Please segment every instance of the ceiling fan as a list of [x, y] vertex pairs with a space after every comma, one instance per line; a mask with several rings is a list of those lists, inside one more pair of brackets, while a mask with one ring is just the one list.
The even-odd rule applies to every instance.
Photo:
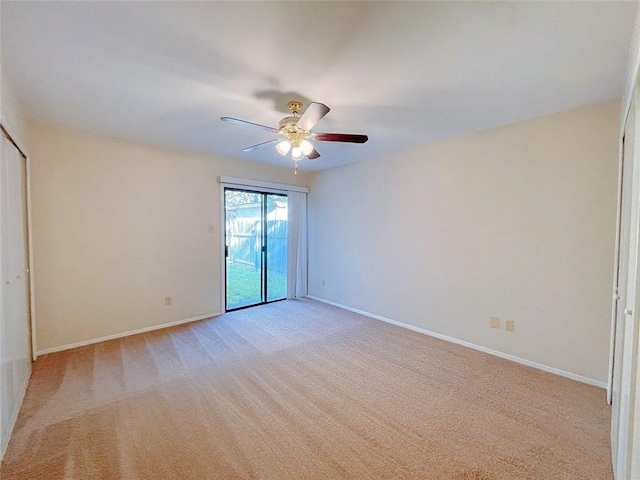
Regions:
[[298, 161], [305, 157], [309, 159], [315, 159], [321, 157], [312, 142], [316, 141], [358, 143], [365, 143], [368, 139], [368, 135], [312, 132], [313, 127], [331, 110], [322, 103], [312, 102], [300, 117], [299, 112], [304, 104], [294, 100], [287, 103], [291, 115], [283, 118], [279, 123], [278, 128], [271, 127], [229, 117], [221, 117], [222, 121], [258, 128], [278, 135], [278, 138], [245, 148], [241, 151], [248, 152], [273, 145], [282, 156], [287, 155], [291, 150], [291, 157], [295, 162], [295, 169], [293, 173], [297, 174], [298, 166]]

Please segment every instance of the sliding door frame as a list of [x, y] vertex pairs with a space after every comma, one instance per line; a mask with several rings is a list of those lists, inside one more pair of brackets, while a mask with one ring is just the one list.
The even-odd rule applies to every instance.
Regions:
[[[274, 302], [285, 300], [287, 296], [281, 299], [268, 301], [267, 258], [267, 232], [263, 221], [261, 232], [262, 249], [261, 254], [262, 269], [261, 270], [261, 295], [264, 295], [264, 300], [259, 303], [230, 309], [227, 308], [227, 287], [226, 283], [227, 279], [226, 220], [226, 199], [225, 194], [226, 190], [233, 190], [264, 195], [267, 194], [279, 195], [288, 198], [288, 191], [274, 188], [220, 182], [221, 214], [221, 230], [220, 234], [221, 242], [221, 304], [224, 312], [234, 311]], [[262, 206], [262, 218], [266, 220], [266, 196]]]

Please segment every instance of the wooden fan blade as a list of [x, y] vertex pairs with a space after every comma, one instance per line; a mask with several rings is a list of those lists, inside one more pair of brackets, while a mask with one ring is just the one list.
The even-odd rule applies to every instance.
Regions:
[[273, 140], [268, 141], [248, 147], [247, 147], [242, 150], [244, 152], [249, 152], [268, 146], [274, 145], [280, 140], [276, 139], [275, 139]]
[[331, 133], [318, 133], [314, 135], [314, 139], [320, 141], [342, 142], [355, 143], [365, 143], [368, 139], [368, 135], [353, 134]]
[[254, 127], [266, 130], [272, 133], [278, 133], [278, 130], [275, 128], [242, 120], [230, 117], [219, 117], [223, 121], [246, 126]]
[[319, 158], [320, 156], [319, 152], [314, 148], [312, 152], [308, 155], [306, 155], [307, 158], [311, 160]]
[[310, 131], [317, 123], [320, 120], [330, 111], [330, 108], [323, 104], [322, 103], [312, 102], [298, 121], [296, 125], [303, 130]]

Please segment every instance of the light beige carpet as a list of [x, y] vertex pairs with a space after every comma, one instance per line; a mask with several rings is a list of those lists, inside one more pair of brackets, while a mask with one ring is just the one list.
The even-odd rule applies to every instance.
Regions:
[[610, 479], [609, 414], [604, 391], [309, 300], [286, 301], [236, 312], [209, 320], [39, 357], [2, 468], [2, 479], [394, 479], [537, 479]]

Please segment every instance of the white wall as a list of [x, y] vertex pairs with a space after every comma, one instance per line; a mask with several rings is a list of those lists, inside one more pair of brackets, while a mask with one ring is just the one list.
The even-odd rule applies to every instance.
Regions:
[[[620, 104], [619, 100], [551, 115], [406, 151], [402, 154], [328, 170], [312, 175], [310, 186], [310, 294], [345, 305], [602, 382], [606, 382], [609, 350], [610, 300], [615, 225], [617, 144]], [[491, 315], [515, 321], [515, 333], [488, 328]]]
[[[37, 314], [37, 338], [40, 351], [101, 337], [200, 316], [221, 313], [220, 193], [216, 177], [224, 175], [299, 185], [305, 185], [305, 175], [293, 176], [293, 169], [281, 169], [248, 161], [220, 158], [154, 147], [52, 126], [33, 125], [30, 136], [35, 272], [35, 293]], [[165, 296], [172, 296], [172, 306], [164, 306]], [[209, 232], [209, 225], [215, 225], [213, 234]]]
[[640, 13], [639, 2], [636, 2], [636, 12], [635, 21], [628, 53], [628, 63], [622, 100], [621, 111], [620, 134], [624, 131], [624, 122], [627, 116], [629, 109], [633, 92], [637, 82], [638, 71], [640, 67]]
[[13, 88], [10, 82], [4, 75], [4, 73], [0, 73], [0, 118], [3, 125], [9, 132], [14, 140], [19, 144], [22, 149], [26, 149], [27, 135], [27, 120], [17, 99], [14, 93]]

